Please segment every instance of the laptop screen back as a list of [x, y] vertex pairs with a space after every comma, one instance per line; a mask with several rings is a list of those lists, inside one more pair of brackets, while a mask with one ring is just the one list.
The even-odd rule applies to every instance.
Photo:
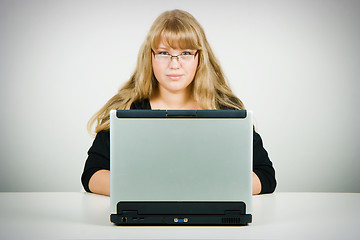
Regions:
[[245, 111], [243, 116], [230, 114], [232, 111], [194, 111], [193, 115], [179, 111], [151, 110], [120, 110], [110, 112], [110, 160], [111, 182], [110, 187], [111, 197], [111, 213], [116, 213], [116, 204], [120, 201], [244, 201], [247, 206], [247, 213], [251, 212], [252, 176], [252, 139], [253, 133], [251, 112]]

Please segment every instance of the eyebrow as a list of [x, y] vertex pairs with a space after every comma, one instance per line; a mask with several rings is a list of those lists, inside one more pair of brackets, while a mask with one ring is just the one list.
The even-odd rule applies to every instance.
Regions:
[[170, 50], [170, 48], [163, 46], [165, 47], [159, 47], [153, 50], [168, 50], [166, 51]]
[[[168, 51], [172, 48], [164, 47], [159, 47], [153, 50], [155, 51], [159, 51], [164, 50], [164, 51]], [[179, 49], [182, 51], [196, 51], [198, 50], [192, 49]], [[177, 49], [172, 49], [175, 50]]]

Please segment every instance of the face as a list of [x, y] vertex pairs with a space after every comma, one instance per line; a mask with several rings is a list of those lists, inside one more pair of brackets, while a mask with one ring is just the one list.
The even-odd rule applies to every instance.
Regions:
[[[198, 64], [198, 54], [196, 54], [196, 50], [186, 49], [174, 49], [167, 47], [161, 43], [157, 49], [153, 49], [152, 58], [152, 65], [154, 74], [158, 82], [160, 92], [161, 91], [165, 90], [169, 92], [176, 93], [190, 91], [190, 85], [194, 78]], [[175, 56], [182, 55], [178, 57], [172, 57], [170, 61], [170, 55]]]

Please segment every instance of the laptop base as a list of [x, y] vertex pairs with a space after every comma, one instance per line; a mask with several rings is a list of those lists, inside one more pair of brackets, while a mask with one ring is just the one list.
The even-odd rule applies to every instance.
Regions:
[[246, 225], [252, 221], [252, 214], [246, 214], [246, 206], [244, 202], [187, 202], [119, 202], [117, 205], [117, 214], [111, 214], [111, 222], [117, 225], [173, 225], [183, 226], [188, 225], [196, 225], [239, 226]]

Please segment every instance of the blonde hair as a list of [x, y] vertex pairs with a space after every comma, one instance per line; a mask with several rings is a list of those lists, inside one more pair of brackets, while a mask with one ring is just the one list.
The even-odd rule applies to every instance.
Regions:
[[152, 67], [152, 49], [156, 49], [162, 41], [173, 49], [193, 49], [198, 51], [199, 63], [192, 84], [192, 93], [194, 98], [202, 109], [245, 109], [243, 103], [232, 92], [226, 80], [222, 70], [210, 47], [205, 35], [203, 28], [193, 16], [187, 12], [175, 9], [177, 10], [167, 11], [163, 13], [156, 19], [151, 27], [147, 36], [139, 51], [135, 70], [130, 79], [119, 89], [117, 94], [110, 99], [88, 122], [88, 131], [91, 133], [92, 126], [96, 123], [95, 133], [97, 133], [103, 130], [108, 130], [110, 126], [109, 117], [110, 110], [115, 109], [129, 109], [133, 102], [138, 100], [149, 99], [157, 88], [157, 81], [154, 75]]

